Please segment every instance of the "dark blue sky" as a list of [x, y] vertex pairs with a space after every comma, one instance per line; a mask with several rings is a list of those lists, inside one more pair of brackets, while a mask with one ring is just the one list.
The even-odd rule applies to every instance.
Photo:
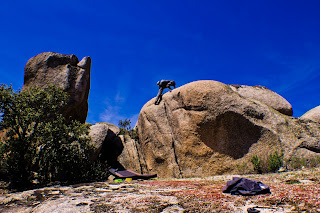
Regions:
[[84, 1], [80, 0], [30, 1], [0, 1], [0, 83], [11, 84], [17, 89], [22, 87], [24, 67], [28, 59], [42, 52], [50, 51], [66, 54], [76, 54], [80, 59], [85, 56], [92, 57], [91, 86], [89, 101], [89, 112], [87, 121], [91, 123], [105, 121], [117, 124], [120, 119], [129, 118], [135, 123], [141, 107], [158, 93], [156, 82], [162, 79], [174, 79], [178, 86], [194, 81], [208, 79], [230, 84], [262, 85], [278, 93], [288, 100], [293, 106], [294, 116], [298, 117], [310, 109], [320, 105], [320, 1], [316, 0], [297, 1], [293, 0], [262, 0], [190, 1], [184, 0], [168, 1], [96, 0]]

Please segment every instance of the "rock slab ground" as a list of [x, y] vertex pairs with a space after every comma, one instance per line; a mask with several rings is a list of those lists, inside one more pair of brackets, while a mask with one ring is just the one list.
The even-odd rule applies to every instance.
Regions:
[[247, 212], [247, 209], [254, 207], [262, 212], [320, 212], [320, 168], [315, 168], [317, 169], [260, 175], [244, 175], [240, 177], [243, 177], [259, 180], [271, 188], [271, 194], [267, 195], [249, 196], [238, 196], [222, 193], [222, 189], [228, 180], [231, 180], [234, 175], [220, 176], [214, 176], [205, 178], [173, 179], [162, 179], [147, 181], [136, 181], [124, 182], [117, 184], [113, 182], [100, 182], [74, 185], [70, 186], [54, 186], [20, 192], [12, 193], [5, 191], [1, 191], [0, 198], [0, 212], [12, 212], [39, 213], [64, 212], [68, 213], [75, 212], [155, 212], [153, 213], [165, 212]]

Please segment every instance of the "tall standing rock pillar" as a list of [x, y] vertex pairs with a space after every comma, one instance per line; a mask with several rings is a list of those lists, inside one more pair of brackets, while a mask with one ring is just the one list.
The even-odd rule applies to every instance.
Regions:
[[63, 114], [67, 120], [77, 120], [83, 123], [86, 121], [88, 110], [88, 99], [90, 87], [90, 81], [91, 57], [84, 57], [80, 62], [76, 55], [67, 55], [50, 52], [45, 52], [29, 59], [25, 67], [24, 82], [23, 89], [37, 86], [38, 87], [44, 88], [51, 84], [61, 87], [66, 92], [70, 95], [68, 105], [63, 112]]

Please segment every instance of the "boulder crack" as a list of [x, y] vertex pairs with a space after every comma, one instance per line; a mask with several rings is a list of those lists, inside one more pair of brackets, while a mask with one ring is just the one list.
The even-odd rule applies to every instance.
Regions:
[[172, 146], [174, 157], [175, 162], [176, 162], [179, 172], [179, 177], [182, 177], [182, 172], [180, 166], [178, 162], [178, 158], [176, 152], [175, 142], [174, 135], [172, 129], [172, 123], [171, 123], [169, 118], [168, 120], [168, 116], [169, 116], [166, 104], [166, 102], [164, 102], [164, 106], [165, 114], [167, 115], [167, 119], [169, 124], [170, 130], [170, 134], [172, 137], [171, 136], [172, 140]]
[[320, 141], [314, 142], [307, 141], [303, 141], [298, 147], [299, 148], [304, 148], [311, 151], [318, 153], [320, 153]]

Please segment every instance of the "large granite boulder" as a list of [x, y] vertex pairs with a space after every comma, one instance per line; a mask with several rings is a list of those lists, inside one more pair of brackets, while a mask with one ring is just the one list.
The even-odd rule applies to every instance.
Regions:
[[28, 60], [28, 61], [25, 67], [24, 82], [23, 89], [25, 89], [36, 86], [44, 88], [51, 84], [59, 86], [70, 95], [68, 106], [62, 114], [69, 120], [74, 119], [84, 123], [86, 119], [88, 110], [88, 98], [90, 87], [90, 81], [91, 57], [85, 57], [79, 62], [78, 58], [74, 55], [67, 55], [50, 52], [44, 52]]
[[[320, 137], [320, 123], [305, 121], [281, 113], [268, 104], [256, 98], [246, 97], [230, 86], [216, 81], [197, 81], [182, 86], [164, 94], [162, 100], [159, 105], [155, 105], [153, 99], [146, 103], [141, 110], [137, 125], [139, 132], [139, 147], [146, 162], [147, 172], [157, 173], [159, 177], [199, 177], [234, 172], [238, 165], [249, 165], [253, 154], [260, 157], [267, 156], [276, 152], [284, 154], [285, 161], [295, 155], [304, 156], [318, 155], [315, 150]], [[315, 141], [309, 146], [304, 145], [306, 141]]]
[[314, 121], [320, 123], [320, 106], [318, 106], [310, 110], [303, 115], [302, 114], [301, 119], [305, 119]]
[[284, 98], [278, 94], [262, 86], [256, 86], [236, 85], [230, 85], [230, 88], [236, 92], [240, 95], [246, 98], [253, 99], [267, 105], [280, 112], [286, 115], [292, 116], [293, 112], [291, 104]]

